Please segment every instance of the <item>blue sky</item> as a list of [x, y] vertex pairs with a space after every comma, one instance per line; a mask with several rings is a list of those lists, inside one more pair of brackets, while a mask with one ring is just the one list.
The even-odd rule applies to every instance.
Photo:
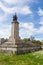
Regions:
[[16, 11], [18, 18], [18, 22], [20, 23], [19, 26], [19, 33], [21, 38], [28, 38], [32, 36], [34, 36], [36, 40], [37, 39], [42, 40], [43, 38], [43, 0], [0, 0], [0, 38], [4, 38], [3, 37], [5, 38], [9, 38], [11, 29], [11, 24], [13, 16], [15, 13]]

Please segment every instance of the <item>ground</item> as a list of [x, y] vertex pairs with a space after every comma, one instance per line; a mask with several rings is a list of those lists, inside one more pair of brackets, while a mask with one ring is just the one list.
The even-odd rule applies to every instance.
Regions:
[[0, 53], [0, 65], [43, 65], [43, 50], [39, 51], [36, 52], [30, 53], [19, 55], [10, 54], [4, 53]]

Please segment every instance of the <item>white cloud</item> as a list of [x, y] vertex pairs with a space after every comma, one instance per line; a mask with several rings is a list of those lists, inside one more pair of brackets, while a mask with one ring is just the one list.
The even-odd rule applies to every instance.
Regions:
[[33, 2], [38, 3], [38, 1], [36, 0], [18, 0], [20, 1], [16, 0], [5, 0], [3, 1], [9, 4], [17, 4], [15, 5], [19, 4], [17, 5], [22, 4], [22, 5], [25, 4], [27, 2], [32, 3]]
[[25, 7], [21, 9], [21, 12], [25, 14], [32, 14], [32, 12], [28, 6], [23, 6]]
[[24, 0], [23, 1], [21, 0], [17, 1], [19, 0], [3, 0], [6, 2], [11, 4], [14, 3], [15, 4], [16, 3], [20, 3], [26, 1]]
[[43, 11], [40, 7], [38, 11], [39, 16], [43, 16]]
[[31, 23], [27, 23], [23, 22], [25, 23], [20, 23], [20, 34], [21, 38], [23, 38], [27, 37], [28, 39], [32, 34], [32, 36], [37, 35], [39, 34], [40, 36], [40, 34], [43, 35], [43, 28], [42, 24], [39, 28], [35, 28], [34, 25], [34, 23], [30, 22]]
[[10, 34], [10, 28], [12, 26], [7, 23], [6, 24], [4, 23], [8, 20], [7, 19], [8, 14], [6, 13], [5, 13], [1, 16], [0, 17], [0, 38], [8, 38]]
[[32, 14], [32, 11], [31, 11], [29, 6], [17, 7], [15, 6], [11, 8], [9, 8], [5, 6], [4, 5], [1, 1], [0, 3], [0, 7], [4, 12], [9, 13], [15, 13], [16, 12], [22, 14]]
[[37, 29], [37, 33], [39, 34], [43, 34], [43, 11], [40, 7], [38, 13], [40, 17], [39, 20], [40, 27]]
[[37, 30], [38, 35], [39, 34], [43, 34], [43, 26], [40, 26]]
[[7, 21], [7, 15], [9, 14], [5, 13], [2, 15], [0, 15], [0, 24], [2, 24], [6, 19]]
[[[20, 23], [20, 34], [22, 38], [27, 37], [29, 37], [34, 34], [35, 34], [36, 28], [34, 28], [34, 24], [31, 22], [29, 23]], [[23, 36], [24, 36], [25, 37], [23, 37]]]
[[20, 1], [16, 0], [4, 0], [4, 2], [5, 2], [12, 5], [12, 4], [17, 5], [23, 4], [22, 5], [27, 1], [25, 0], [18, 0]]
[[25, 28], [30, 29], [34, 27], [34, 24], [32, 22], [28, 23], [24, 22], [26, 23], [20, 23], [20, 27], [21, 27]]
[[40, 16], [40, 20], [39, 24], [43, 25], [43, 15], [41, 18]]
[[3, 23], [2, 26], [0, 28], [0, 38], [9, 38], [10, 34], [10, 30], [11, 26], [7, 24], [4, 25]]
[[43, 21], [39, 21], [41, 22], [39, 24], [43, 25]]

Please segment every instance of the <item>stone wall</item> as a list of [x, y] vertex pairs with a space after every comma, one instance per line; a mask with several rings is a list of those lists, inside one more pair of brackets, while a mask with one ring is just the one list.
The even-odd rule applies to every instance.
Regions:
[[30, 52], [32, 52], [40, 50], [40, 47], [24, 47], [22, 48], [18, 48], [17, 50], [17, 54], [22, 54]]
[[[35, 44], [31, 42], [25, 43], [20, 43], [22, 44], [18, 43], [17, 45], [13, 45], [15, 44], [11, 42], [6, 42], [2, 44], [0, 44], [0, 52], [10, 53], [15, 54], [22, 54], [30, 52], [32, 52], [40, 50], [40, 46], [38, 46]], [[33, 45], [33, 46], [32, 47], [32, 45]]]
[[13, 47], [6, 47], [2, 48], [4, 47], [0, 48], [0, 52], [2, 52], [14, 54], [22, 54], [30, 52], [32, 52], [40, 50], [40, 47], [20, 47], [17, 46]]

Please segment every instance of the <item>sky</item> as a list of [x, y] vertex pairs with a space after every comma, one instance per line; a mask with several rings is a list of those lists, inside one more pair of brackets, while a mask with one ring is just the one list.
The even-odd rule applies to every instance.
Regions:
[[15, 13], [16, 12], [18, 18], [19, 26], [19, 34], [21, 38], [28, 38], [32, 36], [36, 38], [35, 39], [39, 40], [43, 40], [43, 0], [0, 0], [0, 38], [9, 38], [9, 37], [11, 33], [11, 21], [12, 23], [13, 16]]

